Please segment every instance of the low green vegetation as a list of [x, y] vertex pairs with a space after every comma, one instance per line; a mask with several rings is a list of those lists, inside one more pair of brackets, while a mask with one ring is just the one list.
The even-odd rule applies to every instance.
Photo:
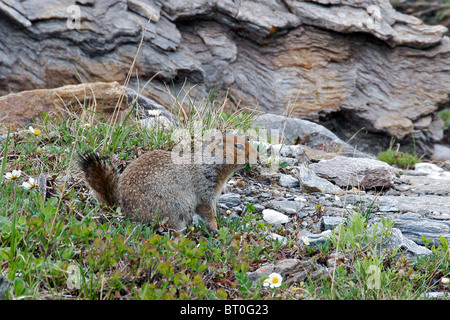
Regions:
[[[68, 114], [60, 118], [53, 118], [43, 115], [43, 121], [34, 125], [32, 129], [9, 135], [0, 144], [0, 274], [12, 283], [6, 294], [6, 299], [284, 299], [416, 299], [424, 292], [432, 290], [449, 290], [440, 280], [449, 276], [449, 251], [442, 246], [433, 249], [433, 255], [413, 262], [402, 259], [400, 253], [392, 252], [382, 255], [377, 249], [383, 236], [388, 236], [393, 222], [382, 219], [378, 226], [367, 224], [368, 213], [362, 209], [352, 213], [347, 224], [340, 226], [320, 249], [311, 249], [294, 228], [277, 230], [288, 240], [284, 243], [269, 237], [269, 226], [259, 221], [259, 216], [255, 215], [253, 204], [249, 204], [240, 219], [231, 220], [225, 215], [218, 217], [219, 232], [212, 237], [205, 228], [192, 226], [183, 234], [167, 231], [162, 224], [147, 226], [126, 220], [118, 209], [104, 208], [91, 198], [76, 166], [76, 154], [85, 150], [95, 150], [112, 158], [120, 167], [147, 151], [158, 148], [169, 149], [173, 147], [172, 129], [160, 124], [151, 130], [141, 127], [131, 116], [112, 125], [109, 121], [97, 121], [88, 111], [80, 115]], [[263, 278], [255, 284], [249, 281], [247, 273], [269, 262], [275, 263], [286, 258], [308, 259], [323, 265], [336, 251], [343, 256], [318, 279], [310, 279], [289, 287], [284, 283], [274, 288], [263, 286]], [[219, 112], [206, 123], [220, 124], [221, 128], [249, 129], [248, 115], [229, 115]], [[195, 120], [201, 121], [205, 113], [198, 112], [184, 122], [187, 127]]]
[[402, 152], [394, 150], [388, 150], [378, 154], [377, 159], [381, 161], [385, 162], [390, 165], [394, 165], [400, 168], [406, 169], [410, 168], [415, 165], [418, 161], [418, 157], [410, 154], [411, 153], [406, 152]]
[[[327, 299], [399, 299], [419, 299], [422, 293], [428, 291], [436, 277], [436, 273], [448, 274], [449, 268], [448, 246], [446, 240], [442, 238], [443, 244], [438, 249], [434, 248], [433, 258], [419, 258], [416, 263], [409, 261], [403, 256], [399, 254], [398, 249], [383, 250], [383, 246], [389, 238], [394, 222], [381, 216], [380, 222], [368, 224], [364, 210], [358, 210], [351, 213], [347, 225], [339, 225], [331, 237], [331, 242], [340, 254], [338, 258], [338, 264], [333, 271], [334, 283], [328, 281], [322, 286], [323, 296]], [[432, 267], [426, 265], [430, 259], [436, 259]]]
[[[443, 119], [444, 123], [444, 133], [446, 134], [450, 134], [450, 108], [446, 108], [438, 112], [439, 116]], [[450, 12], [450, 0], [449, 3], [449, 9], [448, 9]]]

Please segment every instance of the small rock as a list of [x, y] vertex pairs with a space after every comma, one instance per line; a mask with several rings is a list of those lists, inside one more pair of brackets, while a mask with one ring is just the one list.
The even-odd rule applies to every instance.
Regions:
[[328, 268], [333, 268], [337, 265], [338, 265], [343, 261], [345, 260], [345, 256], [341, 253], [337, 252], [333, 252], [335, 253], [330, 254], [328, 260], [327, 258], [326, 264]]
[[319, 249], [321, 245], [322, 245], [329, 241], [329, 237], [330, 237], [332, 231], [330, 230], [326, 230], [319, 234], [309, 233], [305, 234], [308, 238], [309, 243], [309, 247], [317, 249]]
[[271, 166], [262, 166], [260, 170], [260, 177], [269, 181], [276, 182], [279, 180], [279, 176], [282, 174], [278, 172]]
[[281, 157], [295, 159], [303, 159], [306, 155], [306, 147], [302, 145], [285, 145], [280, 144], [275, 146], [274, 145], [274, 150], [278, 151]]
[[298, 164], [299, 162], [299, 160], [295, 158], [284, 157], [280, 157], [280, 163], [284, 163], [283, 162], [289, 166], [294, 166]]
[[326, 269], [316, 264], [309, 260], [290, 259], [286, 259], [279, 262], [275, 265], [274, 271], [280, 274], [283, 278], [284, 283], [289, 286], [295, 283], [300, 283], [304, 281], [308, 278], [310, 278], [313, 280], [317, 279], [319, 276], [327, 273]]
[[263, 219], [267, 222], [273, 225], [277, 225], [282, 224], [289, 222], [289, 217], [277, 211], [270, 209], [266, 209], [264, 210], [263, 211]]
[[419, 173], [423, 173], [427, 174], [428, 177], [435, 179], [450, 179], [450, 172], [448, 172], [436, 165], [431, 163], [418, 163], [416, 164], [415, 165], [415, 171]]
[[232, 210], [235, 212], [239, 215], [243, 212], [243, 208], [240, 206], [235, 206], [237, 207], [232, 207]]
[[395, 190], [402, 192], [411, 190], [412, 187], [410, 186], [400, 186], [394, 185]]
[[279, 261], [275, 266], [274, 271], [282, 275], [284, 275], [293, 271], [301, 262], [301, 260], [297, 259], [286, 259]]
[[219, 208], [223, 209], [224, 211], [229, 210], [229, 207], [222, 203], [218, 203]]
[[423, 246], [421, 246], [403, 236], [402, 232], [396, 228], [391, 228], [391, 235], [388, 242], [382, 246], [382, 250], [388, 251], [392, 248], [398, 248], [405, 251], [404, 252], [405, 257], [409, 259], [413, 259], [421, 255], [429, 255], [432, 253], [431, 250]]
[[380, 206], [378, 210], [378, 211], [383, 212], [397, 212], [400, 210], [397, 207], [393, 206]]
[[305, 206], [305, 204], [301, 202], [285, 200], [277, 201], [279, 200], [272, 200], [268, 202], [268, 205], [272, 207], [274, 209], [288, 214], [292, 214], [299, 213], [301, 209]]
[[290, 175], [285, 174], [281, 174], [279, 178], [279, 184], [284, 187], [289, 188], [294, 188], [299, 186], [299, 182], [298, 179], [295, 178]]
[[253, 207], [255, 210], [255, 212], [263, 212], [261, 211], [265, 209], [265, 207], [259, 204], [254, 204]]
[[339, 207], [337, 208], [341, 208], [345, 205], [344, 204], [340, 198], [336, 195], [334, 197], [334, 206]]
[[218, 201], [224, 204], [229, 208], [235, 207], [241, 204], [241, 202], [240, 195], [235, 193], [228, 193], [220, 195], [220, 196]]
[[436, 144], [435, 144], [431, 158], [434, 160], [441, 161], [450, 160], [450, 148], [447, 146]]
[[274, 233], [272, 233], [267, 237], [274, 240], [278, 240], [281, 244], [286, 244], [287, 242], [287, 238], [278, 234]]
[[300, 185], [302, 191], [308, 193], [316, 192], [336, 194], [337, 195], [343, 195], [345, 192], [341, 189], [332, 183], [325, 179], [319, 177], [311, 170], [302, 164], [295, 168], [298, 170], [296, 172]]
[[6, 295], [7, 291], [9, 287], [12, 283], [12, 282], [8, 280], [1, 275], [0, 276], [0, 300], [3, 300]]
[[319, 276], [327, 273], [326, 269], [308, 260], [290, 259], [286, 259], [280, 261], [275, 265], [271, 263], [264, 265], [255, 271], [248, 273], [248, 279], [253, 282], [259, 281], [263, 275], [268, 276], [274, 272], [279, 273], [282, 277], [284, 282], [289, 286], [295, 283], [299, 283], [306, 280], [307, 278], [311, 278], [313, 280], [317, 279]]
[[338, 225], [344, 223], [346, 219], [341, 217], [325, 216], [324, 215], [321, 219], [321, 230], [325, 231], [326, 230], [331, 230]]
[[449, 292], [425, 292], [427, 293], [422, 293], [420, 296], [420, 298], [427, 299], [441, 299], [445, 297], [447, 297], [447, 301], [448, 299], [449, 301], [450, 297], [448, 293]]
[[439, 215], [435, 215], [429, 216], [429, 218], [437, 220], [450, 220], [450, 214], [441, 214]]
[[262, 266], [253, 272], [248, 272], [248, 279], [251, 281], [256, 282], [261, 279], [261, 278], [263, 275], [268, 276], [272, 273], [274, 272], [274, 264], [270, 263]]
[[396, 183], [401, 184], [408, 184], [410, 183], [410, 179], [406, 178], [398, 178], [396, 177], [392, 180]]

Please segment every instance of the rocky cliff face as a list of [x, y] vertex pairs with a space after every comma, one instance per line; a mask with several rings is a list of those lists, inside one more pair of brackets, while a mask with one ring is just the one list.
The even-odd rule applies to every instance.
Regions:
[[[214, 89], [227, 94], [229, 110], [242, 109], [291, 115], [312, 119], [338, 113], [346, 119], [337, 124], [337, 130], [349, 128], [349, 120], [359, 129], [363, 126], [371, 132], [387, 134], [402, 139], [414, 134], [416, 143], [428, 145], [442, 139], [442, 122], [436, 114], [437, 109], [449, 103], [450, 81], [450, 39], [444, 35], [446, 27], [425, 25], [418, 19], [395, 11], [387, 0], [315, 0], [307, 1], [285, 0], [238, 1], [224, 0], [163, 1], [115, 0], [66, 0], [26, 1], [2, 0], [0, 4], [0, 95], [26, 90], [57, 87], [84, 82], [124, 82], [135, 58], [135, 65], [129, 85], [162, 105], [173, 106], [174, 94], [168, 94], [168, 90], [177, 93], [183, 102], [183, 95], [199, 98], [205, 97]], [[151, 83], [145, 82], [156, 75]]]

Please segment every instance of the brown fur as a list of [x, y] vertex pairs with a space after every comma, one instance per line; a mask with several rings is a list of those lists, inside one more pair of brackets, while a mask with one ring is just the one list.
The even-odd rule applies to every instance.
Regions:
[[81, 168], [84, 173], [85, 180], [94, 192], [96, 197], [100, 202], [104, 202], [110, 206], [113, 206], [117, 204], [118, 192], [117, 188], [119, 176], [113, 166], [100, 159], [95, 153], [86, 153], [85, 155], [81, 155], [79, 163]]
[[244, 167], [245, 163], [252, 159], [256, 161], [257, 151], [246, 141], [238, 136], [224, 135], [215, 139], [204, 149], [203, 159], [213, 159], [217, 151], [223, 149], [223, 156], [228, 163], [203, 161], [203, 163], [176, 164], [172, 162], [170, 151], [157, 150], [144, 154], [130, 163], [121, 175], [117, 175], [115, 168], [91, 153], [80, 157], [80, 166], [85, 176], [86, 181], [99, 201], [103, 201], [111, 205], [118, 204], [127, 217], [131, 218], [144, 223], [152, 223], [158, 218], [165, 219], [170, 227], [180, 230], [185, 228], [196, 212], [212, 231], [217, 231], [217, 224], [215, 216], [216, 201], [226, 181], [235, 170]]

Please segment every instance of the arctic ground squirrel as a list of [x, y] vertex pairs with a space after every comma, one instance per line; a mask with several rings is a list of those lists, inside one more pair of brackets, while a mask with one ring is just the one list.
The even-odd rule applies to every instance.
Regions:
[[217, 222], [215, 216], [216, 203], [223, 187], [234, 171], [242, 168], [248, 163], [256, 163], [259, 154], [250, 143], [241, 137], [234, 135], [219, 135], [203, 144], [201, 161], [192, 161], [190, 157], [188, 163], [176, 163], [173, 151], [156, 150], [143, 154], [128, 165], [122, 174], [118, 174], [116, 168], [92, 152], [88, 152], [80, 156], [79, 164], [86, 182], [92, 190], [96, 199], [111, 206], [119, 205], [127, 218], [147, 224], [154, 222], [156, 218], [166, 222], [167, 227], [183, 231], [192, 220], [194, 214], [198, 214], [210, 231], [217, 232]]

